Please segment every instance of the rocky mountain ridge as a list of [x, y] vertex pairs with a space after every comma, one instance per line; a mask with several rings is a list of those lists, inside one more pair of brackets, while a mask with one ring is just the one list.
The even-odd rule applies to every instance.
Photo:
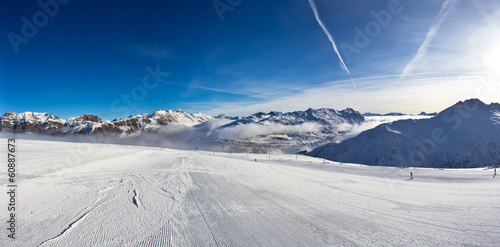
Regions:
[[496, 103], [488, 105], [477, 99], [470, 99], [463, 102], [461, 101], [428, 119], [419, 119], [403, 120], [382, 124], [372, 129], [367, 130], [352, 138], [339, 143], [331, 143], [313, 150], [309, 155], [341, 162], [349, 162], [380, 166], [454, 168], [468, 168], [500, 165], [500, 105]]
[[110, 121], [104, 121], [97, 116], [85, 114], [81, 116], [69, 118], [65, 120], [51, 114], [47, 113], [25, 112], [21, 113], [9, 112], [0, 117], [1, 124], [0, 131], [5, 132], [31, 133], [57, 135], [58, 134], [129, 134], [141, 131], [150, 131], [160, 126], [180, 124], [190, 126], [197, 125], [213, 118], [208, 115], [199, 113], [197, 114], [188, 114], [180, 110], [158, 110], [151, 114], [132, 115], [126, 118], [121, 118]]

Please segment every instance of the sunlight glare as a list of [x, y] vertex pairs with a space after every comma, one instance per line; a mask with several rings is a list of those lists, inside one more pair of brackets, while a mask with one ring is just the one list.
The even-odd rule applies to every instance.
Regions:
[[482, 61], [483, 65], [492, 72], [496, 73], [500, 73], [500, 38], [497, 38], [492, 46], [492, 48], [488, 50], [483, 54]]

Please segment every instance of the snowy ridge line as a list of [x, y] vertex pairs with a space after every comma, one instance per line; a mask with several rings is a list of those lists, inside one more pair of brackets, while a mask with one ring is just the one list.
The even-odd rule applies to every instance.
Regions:
[[411, 167], [452, 168], [462, 168], [497, 167], [500, 163], [500, 126], [495, 118], [500, 115], [500, 104], [496, 103], [487, 104], [477, 99], [470, 99], [463, 102], [459, 102], [428, 119], [401, 120], [382, 124], [362, 132], [358, 135], [338, 143], [332, 143], [319, 147], [307, 154], [311, 156], [347, 163], [361, 163], [376, 166]]
[[132, 115], [126, 118], [118, 118], [111, 121], [104, 121], [97, 116], [85, 114], [81, 116], [69, 118], [65, 120], [51, 114], [46, 113], [28, 112], [19, 113], [13, 112], [8, 112], [1, 116], [1, 126], [0, 130], [11, 132], [14, 130], [19, 133], [23, 132], [30, 133], [53, 134], [131, 134], [136, 132], [149, 131], [156, 128], [167, 125], [180, 125], [193, 126], [210, 120], [212, 117], [208, 115], [200, 113], [196, 114], [188, 114], [181, 110], [157, 110], [152, 114]]
[[[107, 195], [104, 195], [99, 198], [93, 203], [76, 216], [76, 219], [71, 221], [70, 219], [70, 222], [66, 228], [59, 234], [54, 237], [53, 237], [42, 242], [38, 245], [38, 247], [42, 246], [47, 243], [51, 241], [55, 240], [60, 237], [65, 233], [69, 231], [73, 226], [80, 222], [80, 220], [84, 219], [89, 213], [95, 209], [94, 205], [96, 205], [100, 200], [106, 196]], [[77, 216], [80, 215], [82, 216]]]
[[[18, 113], [10, 112], [1, 117], [4, 121], [3, 130], [7, 132], [12, 131], [41, 134], [55, 139], [96, 143], [108, 143], [153, 146], [169, 147], [179, 149], [201, 149], [213, 151], [238, 151], [265, 152], [269, 149], [289, 150], [287, 152], [296, 152], [296, 147], [302, 150], [318, 147], [331, 141], [345, 130], [339, 131], [339, 125], [358, 125], [365, 122], [364, 115], [350, 108], [339, 111], [326, 108], [284, 113], [278, 112], [271, 112], [267, 113], [259, 112], [246, 117], [229, 118], [224, 116], [213, 118], [207, 115], [199, 114], [188, 114], [181, 111], [157, 111], [153, 114], [145, 114], [116, 119], [112, 121], [103, 121], [96, 116], [86, 115], [65, 121], [49, 114], [37, 113]], [[30, 115], [29, 119], [22, 120], [19, 115]], [[48, 120], [42, 122], [38, 120], [43, 117]], [[44, 139], [48, 137], [38, 137]]]

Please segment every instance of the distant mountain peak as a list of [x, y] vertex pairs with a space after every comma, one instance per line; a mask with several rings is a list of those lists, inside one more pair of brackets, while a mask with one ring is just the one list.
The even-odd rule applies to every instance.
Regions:
[[82, 122], [90, 122], [101, 123], [103, 122], [102, 119], [95, 115], [84, 114], [84, 115], [76, 117], [70, 118], [69, 118], [65, 121]]
[[468, 99], [462, 102], [463, 101], [460, 101], [456, 104], [479, 104], [485, 106], [486, 104], [480, 100], [476, 98], [471, 98], [469, 99]]
[[451, 107], [447, 108], [448, 109], [456, 108], [458, 107], [462, 107], [466, 109], [475, 109], [479, 108], [486, 109], [493, 105], [488, 105], [476, 98], [472, 98], [464, 101], [460, 101], [455, 104]]
[[500, 104], [487, 105], [477, 99], [470, 99], [456, 104], [444, 110], [434, 117], [423, 119], [402, 120], [380, 125], [372, 129], [367, 130], [352, 138], [339, 143], [331, 143], [312, 151], [309, 155], [327, 158], [335, 161], [356, 163], [361, 161], [365, 164], [387, 166], [406, 166], [453, 168], [466, 168], [496, 165], [500, 164], [500, 127]]
[[394, 112], [383, 114], [375, 113], [367, 112], [362, 115], [366, 116], [370, 116], [368, 117], [375, 116], [406, 116], [411, 114], [400, 113], [398, 112]]
[[436, 112], [432, 113], [427, 113], [424, 111], [423, 111], [418, 115], [421, 116], [433, 116], [437, 114]]

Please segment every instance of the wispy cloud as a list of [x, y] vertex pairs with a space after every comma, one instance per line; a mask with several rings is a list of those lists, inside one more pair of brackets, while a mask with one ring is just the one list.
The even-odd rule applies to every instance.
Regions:
[[341, 54], [340, 54], [332, 35], [329, 32], [319, 16], [315, 2], [312, 0], [308, 0], [311, 7], [314, 13], [316, 19], [318, 23], [323, 30], [324, 32], [327, 36], [332, 45], [333, 48], [337, 55], [339, 59], [341, 68], [344, 69], [350, 76], [350, 72], [347, 67], [345, 63], [342, 58]]
[[418, 50], [416, 55], [412, 59], [406, 66], [402, 72], [400, 77], [403, 77], [407, 75], [412, 73], [420, 59], [426, 55], [429, 47], [431, 43], [434, 39], [437, 34], [438, 34], [439, 30], [446, 19], [448, 17], [452, 14], [455, 9], [458, 0], [445, 0], [441, 7], [441, 8], [438, 14], [434, 19], [432, 24], [426, 36], [424, 41]]
[[168, 59], [172, 59], [175, 55], [174, 49], [168, 45], [160, 43], [154, 42], [150, 42], [148, 43], [129, 43], [125, 45], [125, 49], [132, 55], [137, 56], [155, 59], [163, 60]]
[[[220, 102], [205, 105], [203, 112], [214, 115], [221, 113], [234, 116], [236, 115], [243, 116], [262, 111], [280, 111], [285, 112], [299, 110], [305, 110], [309, 108], [320, 108], [325, 107], [339, 109], [351, 107], [362, 112], [369, 112], [386, 113], [392, 111], [417, 114], [423, 111], [430, 112], [439, 111], [461, 100], [469, 98], [479, 98], [486, 102], [500, 100], [496, 95], [495, 99], [483, 98], [476, 92], [484, 93], [480, 83], [481, 78], [485, 76], [481, 74], [460, 75], [452, 74], [415, 74], [406, 76], [402, 84], [397, 74], [384, 77], [377, 77], [354, 79], [360, 87], [359, 93], [361, 97], [357, 100], [350, 86], [343, 83], [333, 82], [321, 84], [314, 87], [304, 88], [301, 92], [290, 95], [277, 95], [268, 101], [255, 103], [247, 102]], [[497, 90], [498, 85], [488, 82], [488, 86]]]
[[202, 86], [194, 86], [194, 88], [202, 89], [210, 91], [225, 93], [230, 94], [243, 95], [253, 97], [262, 97], [259, 95], [243, 92], [235, 91], [231, 90], [227, 90], [215, 88], [208, 87]]

